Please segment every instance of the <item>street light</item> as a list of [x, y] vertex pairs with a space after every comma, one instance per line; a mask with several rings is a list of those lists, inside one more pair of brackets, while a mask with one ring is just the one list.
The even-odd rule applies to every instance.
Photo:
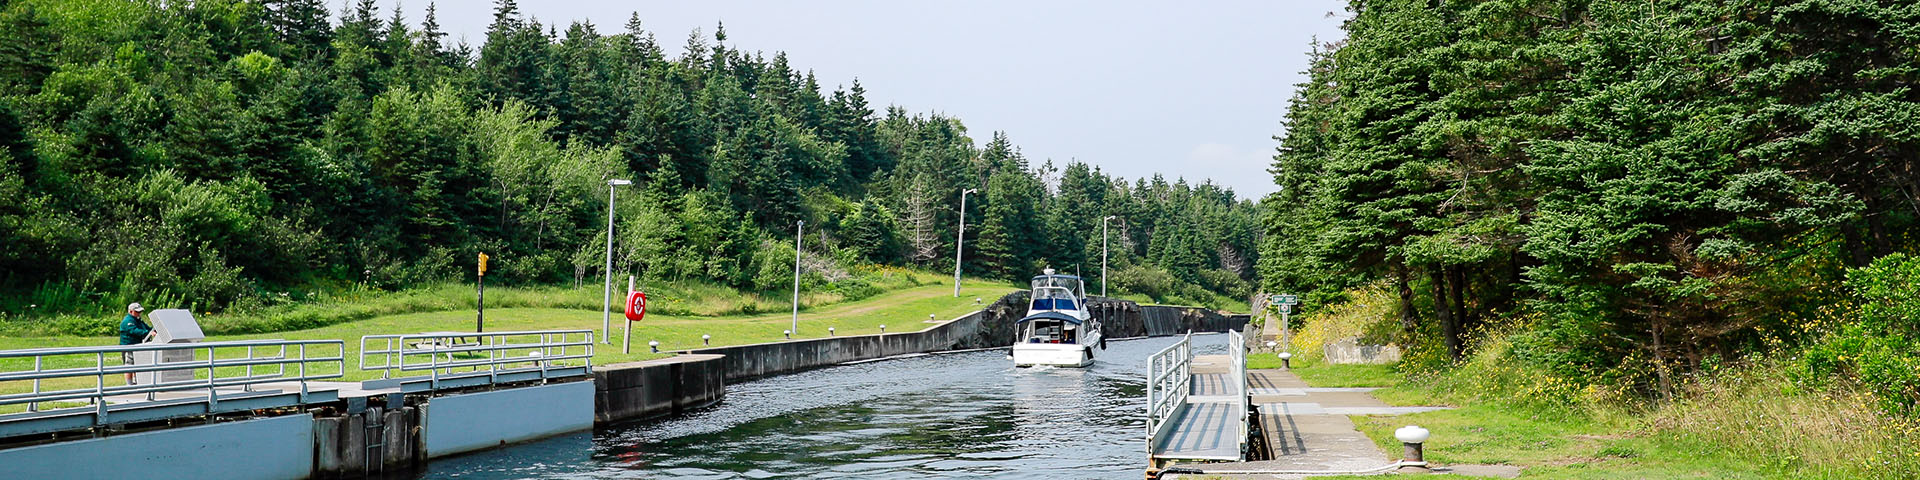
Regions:
[[789, 332], [797, 330], [798, 289], [799, 291], [801, 260], [801, 247], [802, 233], [804, 226], [804, 220], [799, 220], [796, 225], [795, 260], [792, 313]]
[[610, 179], [606, 182], [609, 187], [608, 221], [607, 226], [606, 259], [604, 272], [605, 276], [605, 288], [603, 292], [603, 327], [602, 344], [610, 344], [610, 317], [611, 283], [612, 253], [614, 229], [614, 213], [615, 187], [633, 184], [630, 180], [618, 179]]
[[1115, 219], [1116, 216], [1110, 215], [1103, 218], [1102, 225], [1103, 238], [1102, 243], [1101, 288], [1101, 297], [1107, 297], [1107, 276], [1108, 254], [1108, 221]]
[[963, 189], [959, 213], [959, 230], [956, 240], [956, 255], [954, 297], [959, 298], [961, 282], [961, 274], [962, 248], [964, 241], [966, 198], [967, 194], [977, 193], [977, 189]]

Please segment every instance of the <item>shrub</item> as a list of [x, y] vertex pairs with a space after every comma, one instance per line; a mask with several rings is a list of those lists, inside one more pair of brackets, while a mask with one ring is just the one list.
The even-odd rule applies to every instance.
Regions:
[[1853, 380], [1875, 394], [1883, 408], [1890, 412], [1908, 416], [1916, 415], [1916, 402], [1920, 402], [1920, 361], [1912, 353], [1920, 350], [1920, 259], [1900, 254], [1880, 258], [1871, 265], [1850, 272], [1847, 283], [1855, 298], [1858, 321], [1848, 324], [1808, 351], [1804, 361], [1813, 378], [1818, 379], [1839, 376]]

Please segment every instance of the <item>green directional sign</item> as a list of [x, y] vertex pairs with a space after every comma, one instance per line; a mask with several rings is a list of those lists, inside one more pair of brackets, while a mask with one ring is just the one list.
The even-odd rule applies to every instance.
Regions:
[[1273, 295], [1270, 301], [1270, 303], [1281, 305], [1295, 305], [1299, 303], [1296, 295], [1286, 294], [1284, 295]]
[[1293, 305], [1289, 304], [1278, 304], [1279, 313], [1286, 314], [1290, 314], [1292, 309]]

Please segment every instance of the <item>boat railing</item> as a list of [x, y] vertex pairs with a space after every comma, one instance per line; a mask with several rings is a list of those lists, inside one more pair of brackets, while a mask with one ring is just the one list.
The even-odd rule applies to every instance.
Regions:
[[1186, 400], [1190, 391], [1192, 350], [1189, 331], [1180, 341], [1161, 350], [1150, 357], [1147, 383], [1148, 417], [1147, 426], [1149, 454], [1169, 431], [1174, 417], [1186, 406]]

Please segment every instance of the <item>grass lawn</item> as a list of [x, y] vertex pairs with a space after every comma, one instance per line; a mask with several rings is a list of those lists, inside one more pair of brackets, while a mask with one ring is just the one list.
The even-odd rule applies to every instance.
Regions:
[[1773, 470], [1764, 462], [1737, 457], [1711, 442], [1690, 441], [1679, 435], [1644, 431], [1625, 419], [1613, 420], [1479, 404], [1456, 409], [1397, 416], [1353, 416], [1356, 427], [1376, 442], [1383, 451], [1396, 452], [1401, 448], [1392, 431], [1406, 425], [1419, 425], [1433, 432], [1426, 446], [1427, 460], [1441, 464], [1501, 464], [1523, 466], [1522, 478], [1557, 479], [1641, 479], [1804, 478], [1804, 472], [1790, 473]]
[[[1405, 378], [1398, 370], [1397, 364], [1338, 364], [1327, 364], [1322, 361], [1296, 357], [1291, 362], [1294, 367], [1291, 371], [1307, 383], [1316, 387], [1385, 387], [1397, 385]], [[1253, 353], [1248, 355], [1247, 369], [1281, 369], [1282, 363], [1274, 353]]]
[[[827, 327], [833, 327], [840, 336], [878, 333], [884, 324], [889, 332], [918, 331], [932, 326], [928, 315], [940, 322], [977, 310], [976, 297], [989, 303], [1016, 289], [1004, 284], [985, 282], [964, 283], [960, 297], [954, 298], [952, 285], [935, 284], [895, 290], [859, 301], [835, 304], [800, 312], [795, 339], [827, 337]], [[623, 317], [614, 311], [612, 321], [614, 345], [597, 345], [593, 361], [597, 365], [664, 357], [670, 355], [649, 353], [646, 342], [658, 340], [663, 350], [699, 349], [702, 335], [712, 335], [714, 346], [782, 341], [782, 331], [789, 328], [791, 312], [744, 315], [708, 316], [648, 315], [645, 321], [633, 324], [633, 354], [620, 353]], [[211, 336], [208, 341], [259, 339], [336, 339], [345, 340], [346, 380], [361, 380], [380, 377], [380, 372], [362, 372], [358, 365], [359, 338], [364, 335], [473, 330], [475, 314], [470, 310], [389, 315], [306, 330], [260, 334]], [[487, 310], [486, 329], [492, 332], [526, 330], [593, 329], [597, 341], [603, 313], [596, 310], [552, 308], [502, 308]], [[113, 345], [118, 338], [100, 337], [55, 336], [51, 337], [0, 337], [0, 350], [70, 346]], [[93, 378], [72, 378], [46, 382], [43, 388], [91, 387]], [[92, 367], [93, 358], [63, 357], [45, 367]], [[17, 370], [31, 368], [30, 359], [0, 359], [0, 369]], [[0, 394], [27, 391], [31, 387], [23, 382], [0, 382]], [[110, 379], [109, 386], [123, 383], [118, 379]], [[16, 405], [0, 412], [20, 410]], [[108, 359], [109, 366], [118, 363], [117, 359]]]
[[[1524, 467], [1521, 478], [1558, 479], [1739, 479], [1802, 478], [1807, 472], [1776, 471], [1765, 463], [1737, 457], [1711, 442], [1689, 440], [1685, 435], [1650, 430], [1626, 415], [1579, 413], [1569, 409], [1518, 407], [1477, 402], [1449, 410], [1394, 416], [1351, 416], [1355, 426], [1387, 452], [1400, 452], [1401, 446], [1393, 436], [1394, 429], [1416, 424], [1433, 432], [1425, 448], [1427, 460], [1440, 464], [1504, 464]], [[1374, 395], [1391, 405], [1449, 405], [1440, 395], [1415, 382], [1408, 382], [1395, 365], [1325, 365], [1315, 361], [1303, 367], [1297, 358], [1293, 372], [1314, 387], [1385, 386]], [[1265, 363], [1279, 364], [1270, 354], [1251, 355], [1248, 368], [1268, 368]], [[1339, 476], [1326, 478], [1366, 479], [1373, 476]]]

